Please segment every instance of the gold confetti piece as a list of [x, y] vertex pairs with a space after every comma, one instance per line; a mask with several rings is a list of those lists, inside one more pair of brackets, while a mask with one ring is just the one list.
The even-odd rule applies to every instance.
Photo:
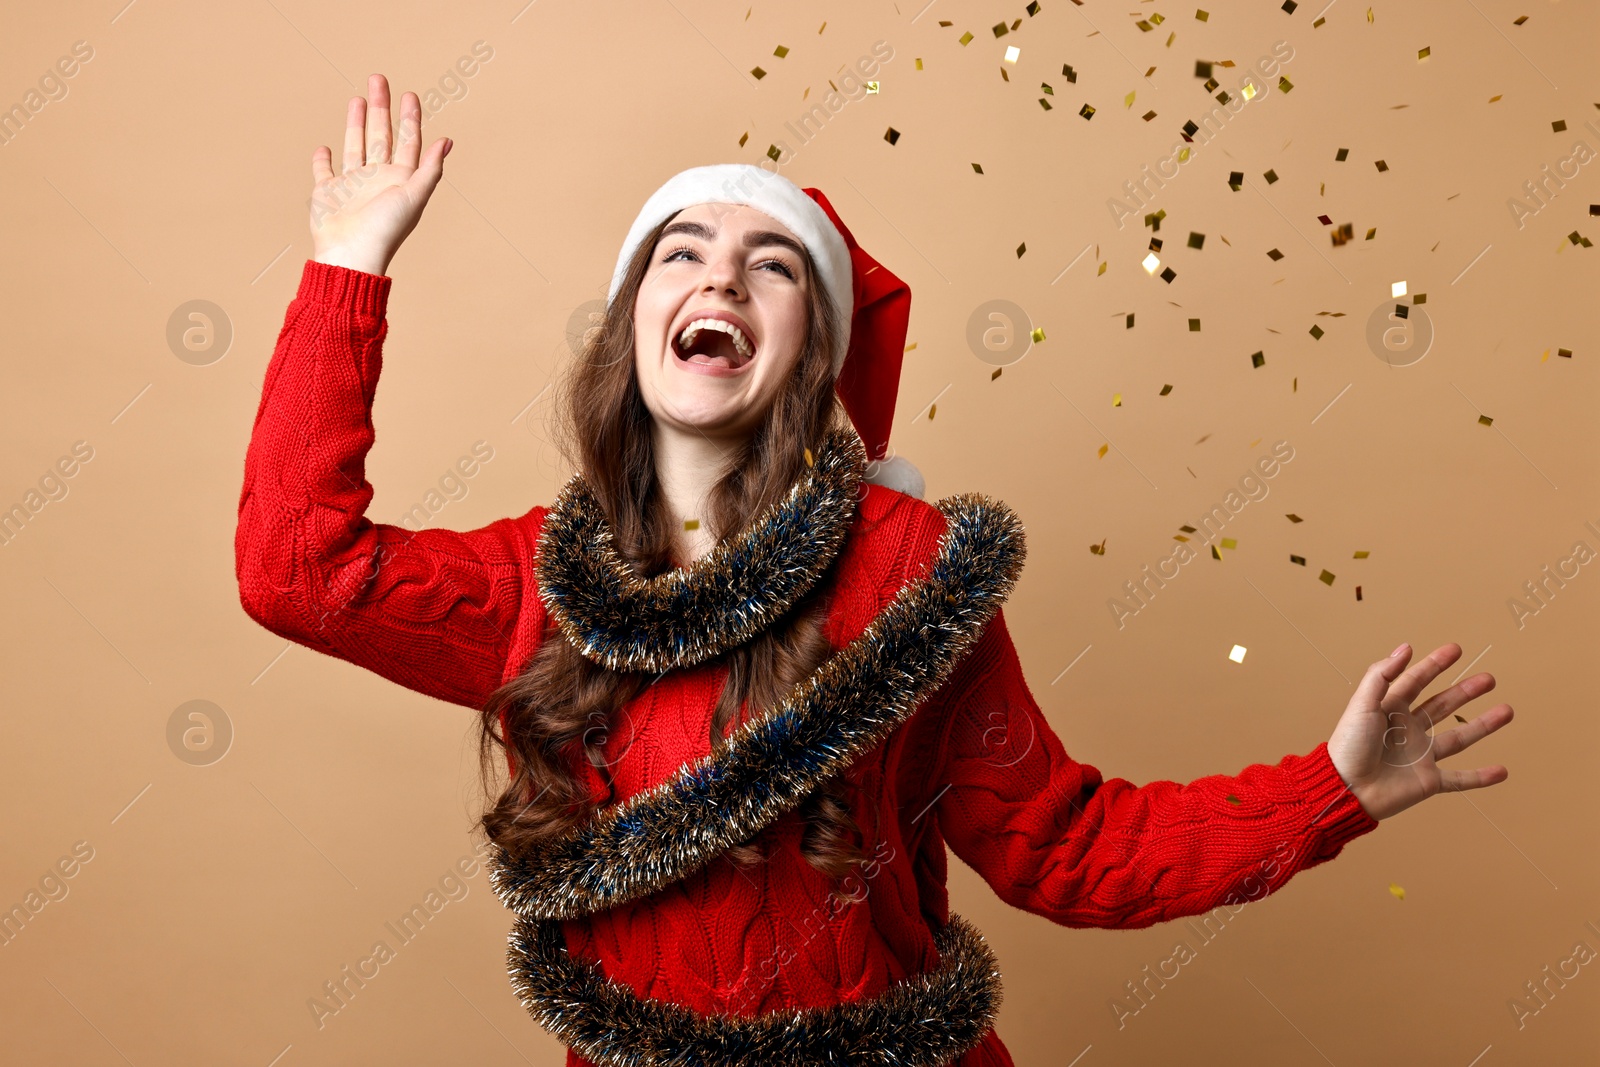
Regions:
[[1008, 46], [1004, 58], [1005, 62], [1015, 64], [1020, 56], [1020, 48], [1016, 46]]
[[1001, 375], [1003, 368], [997, 367], [991, 375], [991, 381], [995, 380]]
[[1045, 330], [1041, 327], [1034, 327], [1030, 334], [1031, 340], [1035, 343], [1042, 342], [1045, 338]]
[[1232, 550], [1232, 549], [1236, 549], [1236, 539], [1232, 538], [1223, 538], [1221, 541], [1221, 547]]
[[1164, 22], [1164, 17], [1158, 13], [1153, 13], [1149, 21], [1154, 25], [1158, 25]]
[[1362, 559], [1369, 558], [1370, 554], [1368, 550], [1360, 550], [1354, 552], [1353, 558], [1358, 559]]
[[1333, 573], [1323, 569], [1319, 576], [1319, 580], [1330, 586], [1334, 583], [1335, 577]]
[[1151, 32], [1154, 27], [1148, 20], [1140, 20], [1134, 24], [1143, 32]]
[[1369, 7], [1366, 14], [1367, 20], [1369, 24], [1375, 21], [1373, 12], [1373, 8]]
[[1375, 161], [1375, 166], [1380, 173], [1385, 172], [1389, 169], [1387, 163], [1382, 159]]
[[1131, 108], [1136, 96], [1136, 90], [1130, 92], [1125, 98], [1125, 107]]
[[1293, 523], [1299, 523], [1305, 521], [1295, 513], [1286, 513], [1286, 517]]
[[1279, 89], [1285, 93], [1291, 91], [1294, 86], [1293, 85], [1286, 76], [1281, 76], [1278, 85]]
[[741, 137], [738, 143], [741, 148], [746, 144], [749, 135], [747, 130]]
[[1017, 258], [1021, 258], [1025, 254], [1026, 248], [1025, 241], [1018, 246], [1016, 253]]
[[1063, 64], [1062, 75], [1067, 78], [1069, 82], [1076, 83], [1077, 77], [1075, 69], [1067, 64]]
[[1482, 425], [1487, 426], [1491, 426], [1493, 422], [1492, 418], [1485, 415], [1479, 415], [1478, 422]]
[[1453, 717], [1459, 722], [1464, 724], [1468, 721], [1458, 714], [1453, 713]]
[[923, 64], [923, 60], [919, 57], [915, 59], [915, 69], [920, 71], [924, 69]]
[[1261, 350], [1251, 355], [1252, 364], [1253, 368], [1259, 368], [1264, 365], [1265, 361], [1264, 354]]
[[1309, 332], [1312, 337], [1319, 340], [1324, 335], [1324, 331], [1319, 326], [1313, 325]]
[[1528, 20], [1529, 16], [1524, 15], [1514, 20], [1513, 25], [1520, 26]]
[[769, 146], [766, 155], [774, 161], [777, 162], [781, 154], [781, 150], [774, 144]]
[[992, 28], [995, 37], [998, 38], [1006, 34], [1008, 30], [1006, 23], [1002, 22]]
[[1547, 347], [1544, 351], [1540, 361], [1542, 363], [1547, 361], [1549, 356], [1549, 350]]
[[1101, 555], [1101, 556], [1105, 555], [1105, 548], [1106, 540], [1102, 540], [1098, 545], [1092, 544], [1088, 547], [1092, 554]]
[[752, 11], [753, 11], [753, 7], [749, 8], [751, 9], [747, 9], [747, 13], [744, 19], [748, 20]]
[[1153, 110], [1143, 114], [1142, 119], [1147, 122], [1148, 122], [1157, 117], [1157, 113]]
[[1376, 227], [1372, 227], [1367, 231], [1365, 239], [1370, 240], [1374, 239], [1377, 231]]
[[1190, 232], [1188, 239], [1188, 247], [1198, 250], [1202, 248], [1206, 235], [1194, 232]]
[[1078, 113], [1087, 120], [1091, 120], [1096, 109], [1087, 103], [1085, 103]]
[[1292, 379], [1292, 392], [1297, 392], [1297, 376]]
[[1562, 132], [1566, 130], [1567, 126], [1565, 120], [1557, 120], [1552, 123], [1553, 132]]
[[1103, 444], [1098, 451], [1098, 458], [1103, 458], [1109, 448], [1109, 444]]
[[757, 66], [752, 69], [750, 73], [758, 80], [762, 79], [767, 74], [761, 67]]
[[1104, 274], [1108, 266], [1108, 262], [1101, 262], [1097, 271], [1097, 277]]
[[1406, 281], [1402, 280], [1391, 284], [1391, 297], [1397, 299], [1406, 295], [1407, 291], [1407, 285]]
[[1144, 77], [1148, 79], [1157, 70], [1156, 66], [1151, 66], [1145, 73]]
[[896, 144], [900, 136], [900, 132], [889, 126], [883, 138], [892, 145]]
[[865, 83], [867, 92], [869, 95], [874, 94], [879, 94], [880, 90], [880, 83], [877, 81], [870, 81]]
[[818, 31], [819, 36], [825, 29], [828, 22], [824, 21]]
[[1162, 396], [1166, 396], [1172, 391], [1173, 387], [1171, 384], [1165, 384], [1158, 395]]
[[1572, 358], [1572, 351], [1564, 348], [1558, 348], [1557, 353], [1559, 358]]
[[1362, 587], [1358, 584], [1355, 588], [1355, 599], [1359, 602], [1363, 600], [1362, 591]]
[[928, 416], [930, 421], [935, 417], [936, 407], [936, 403], [931, 405], [930, 404], [929, 412]]
[[912, 342], [904, 348], [903, 352], [908, 352], [912, 351], [916, 349], [918, 344], [917, 342]]
[[779, 58], [785, 58], [790, 50], [785, 46], [780, 45], [774, 50], [774, 55]]
[[1047, 83], [1041, 83], [1041, 90], [1048, 95], [1053, 95], [1053, 88]]
[[1230, 660], [1241, 664], [1247, 652], [1246, 647], [1235, 644], [1232, 649], [1229, 655]]
[[1213, 558], [1219, 561], [1223, 560], [1220, 553], [1215, 545], [1211, 545], [1210, 552]]
[[1201, 332], [1201, 320], [1197, 318], [1192, 318], [1188, 320], [1190, 332]]
[[1326, 18], [1320, 17], [1312, 23], [1314, 29], [1318, 28], [1326, 22]]
[[1303, 566], [1307, 565], [1304, 557], [1291, 554], [1289, 558], [1291, 562]]
[[1025, 9], [1030, 17], [1037, 15], [1040, 9], [1040, 4], [1035, 0], [1033, 1]]
[[964, 46], [970, 43], [971, 40], [974, 39], [974, 34], [967, 32], [959, 39], [959, 43]]
[[1497, 102], [1503, 98], [1503, 94], [1497, 94], [1489, 99], [1489, 103]]
[[1121, 393], [1114, 393], [1112, 405], [1114, 407], [1118, 407], [1122, 406], [1121, 401]]
[[686, 531], [690, 531], [698, 529], [700, 524], [698, 519], [689, 519], [684, 521], [683, 527]]
[[1197, 9], [1195, 17], [1198, 21], [1206, 22], [1209, 17], [1209, 13], [1202, 9]]
[[1045, 98], [1041, 97], [1038, 100], [1044, 110], [1050, 110], [1053, 108]]
[[1125, 328], [1132, 329], [1135, 321], [1135, 313], [1128, 313], [1125, 317]]
[[1228, 804], [1238, 805], [1241, 803], [1238, 797], [1230, 793], [1225, 799]]
[[1431, 53], [1431, 46], [1420, 49], [1418, 53], [1418, 58], [1419, 62], [1427, 59]]
[[1274, 168], [1267, 171], [1262, 175], [1269, 184], [1275, 183], [1279, 180]]
[[814, 458], [810, 448], [805, 448], [804, 453], [805, 459], [808, 467], [814, 467]]
[[1403, 902], [1405, 898], [1405, 890], [1397, 884], [1391, 882], [1389, 889], [1390, 893], [1398, 899]]
[[949, 27], [953, 25], [953, 22], [945, 20], [940, 20], [938, 25], [942, 27]]
[[1184, 525], [1179, 528], [1186, 533], [1196, 533], [1197, 529], [1188, 525]]

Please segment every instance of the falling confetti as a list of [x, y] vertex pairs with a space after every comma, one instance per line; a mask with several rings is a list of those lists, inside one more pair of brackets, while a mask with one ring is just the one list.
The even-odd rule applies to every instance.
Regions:
[[811, 449], [807, 448], [803, 451], [808, 468], [814, 467], [814, 458]]
[[1491, 426], [1493, 422], [1493, 418], [1485, 415], [1480, 415], [1478, 418], [1478, 422], [1482, 425], [1487, 426]]
[[1323, 569], [1319, 576], [1319, 580], [1330, 586], [1334, 583], [1335, 577], [1333, 573]]
[[1235, 644], [1232, 649], [1229, 655], [1230, 660], [1241, 664], [1247, 652], [1246, 647]]
[[1103, 458], [1106, 453], [1108, 452], [1109, 446], [1108, 444], [1102, 444], [1098, 451], [1098, 458]]
[[1088, 547], [1092, 554], [1101, 555], [1105, 555], [1105, 547], [1107, 539], [1103, 539], [1099, 544], [1092, 544]]
[[1226, 802], [1237, 806], [1241, 803], [1237, 796], [1230, 794], [1225, 798]]
[[780, 45], [774, 50], [774, 55], [779, 58], [785, 58], [790, 50], [785, 46]]
[[1035, 343], [1042, 342], [1045, 338], [1045, 330], [1041, 327], [1035, 327], [1030, 334], [1031, 340]]
[[900, 132], [889, 126], [883, 138], [892, 145], [896, 144], [900, 136]]
[[1391, 882], [1389, 889], [1390, 893], [1398, 900], [1403, 902], [1405, 898], [1405, 892], [1404, 888], [1395, 883]]
[[686, 531], [690, 531], [698, 529], [700, 524], [698, 519], [689, 519], [684, 521], [684, 528]]

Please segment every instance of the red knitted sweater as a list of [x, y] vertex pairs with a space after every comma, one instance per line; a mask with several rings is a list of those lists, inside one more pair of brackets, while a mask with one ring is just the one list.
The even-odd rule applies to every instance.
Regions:
[[[910, 719], [851, 768], [855, 816], [875, 861], [847, 884], [857, 901], [839, 907], [798, 849], [803, 823], [793, 811], [762, 833], [770, 860], [745, 871], [720, 858], [698, 873], [640, 900], [564, 924], [568, 949], [644, 996], [711, 1011], [749, 1015], [874, 998], [892, 982], [937, 964], [930, 925], [946, 920], [946, 844], [1009, 904], [1064, 926], [1136, 928], [1262, 897], [1378, 825], [1348, 790], [1321, 743], [1310, 754], [1182, 784], [1164, 780], [1138, 786], [1069, 757], [1026, 685], [1001, 609], [947, 680]], [[533, 565], [544, 506], [465, 532], [375, 524], [364, 515], [374, 490], [364, 478], [391, 278], [308, 261], [270, 361], [246, 459], [236, 538], [237, 578], [245, 612], [275, 634], [361, 666], [412, 690], [475, 709], [525, 665], [547, 630]], [[836, 565], [827, 633], [836, 649], [851, 641], [933, 556], [946, 519], [930, 504], [872, 484]], [[707, 726], [727, 671], [713, 661], [663, 677], [620, 711], [606, 747], [620, 799], [656, 784], [710, 750]], [[1013, 1063], [993, 1028], [959, 1067]], [[584, 762], [598, 796], [602, 779]], [[589, 1062], [568, 1050], [568, 1067]]]

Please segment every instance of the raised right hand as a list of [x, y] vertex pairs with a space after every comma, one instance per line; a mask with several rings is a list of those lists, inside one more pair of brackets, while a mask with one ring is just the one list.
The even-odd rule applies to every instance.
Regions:
[[310, 224], [316, 261], [383, 275], [399, 246], [415, 227], [442, 174], [442, 163], [454, 142], [442, 137], [430, 145], [419, 166], [421, 111], [419, 98], [412, 92], [403, 93], [399, 140], [391, 162], [390, 90], [383, 74], [372, 74], [368, 82], [368, 100], [353, 96], [348, 104], [343, 154], [343, 173], [336, 175], [331, 167], [331, 150], [319, 145], [311, 159], [315, 184], [310, 202]]

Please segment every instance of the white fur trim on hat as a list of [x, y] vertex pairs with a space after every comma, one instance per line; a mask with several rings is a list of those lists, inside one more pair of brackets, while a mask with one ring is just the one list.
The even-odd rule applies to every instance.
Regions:
[[840, 322], [841, 332], [832, 359], [833, 374], [837, 377], [848, 349], [853, 311], [853, 267], [847, 244], [822, 208], [788, 178], [751, 164], [726, 163], [694, 167], [675, 174], [649, 197], [633, 222], [619, 254], [607, 297], [608, 305], [616, 296], [636, 247], [654, 227], [678, 211], [697, 204], [719, 202], [748, 205], [775, 218], [802, 240]]

